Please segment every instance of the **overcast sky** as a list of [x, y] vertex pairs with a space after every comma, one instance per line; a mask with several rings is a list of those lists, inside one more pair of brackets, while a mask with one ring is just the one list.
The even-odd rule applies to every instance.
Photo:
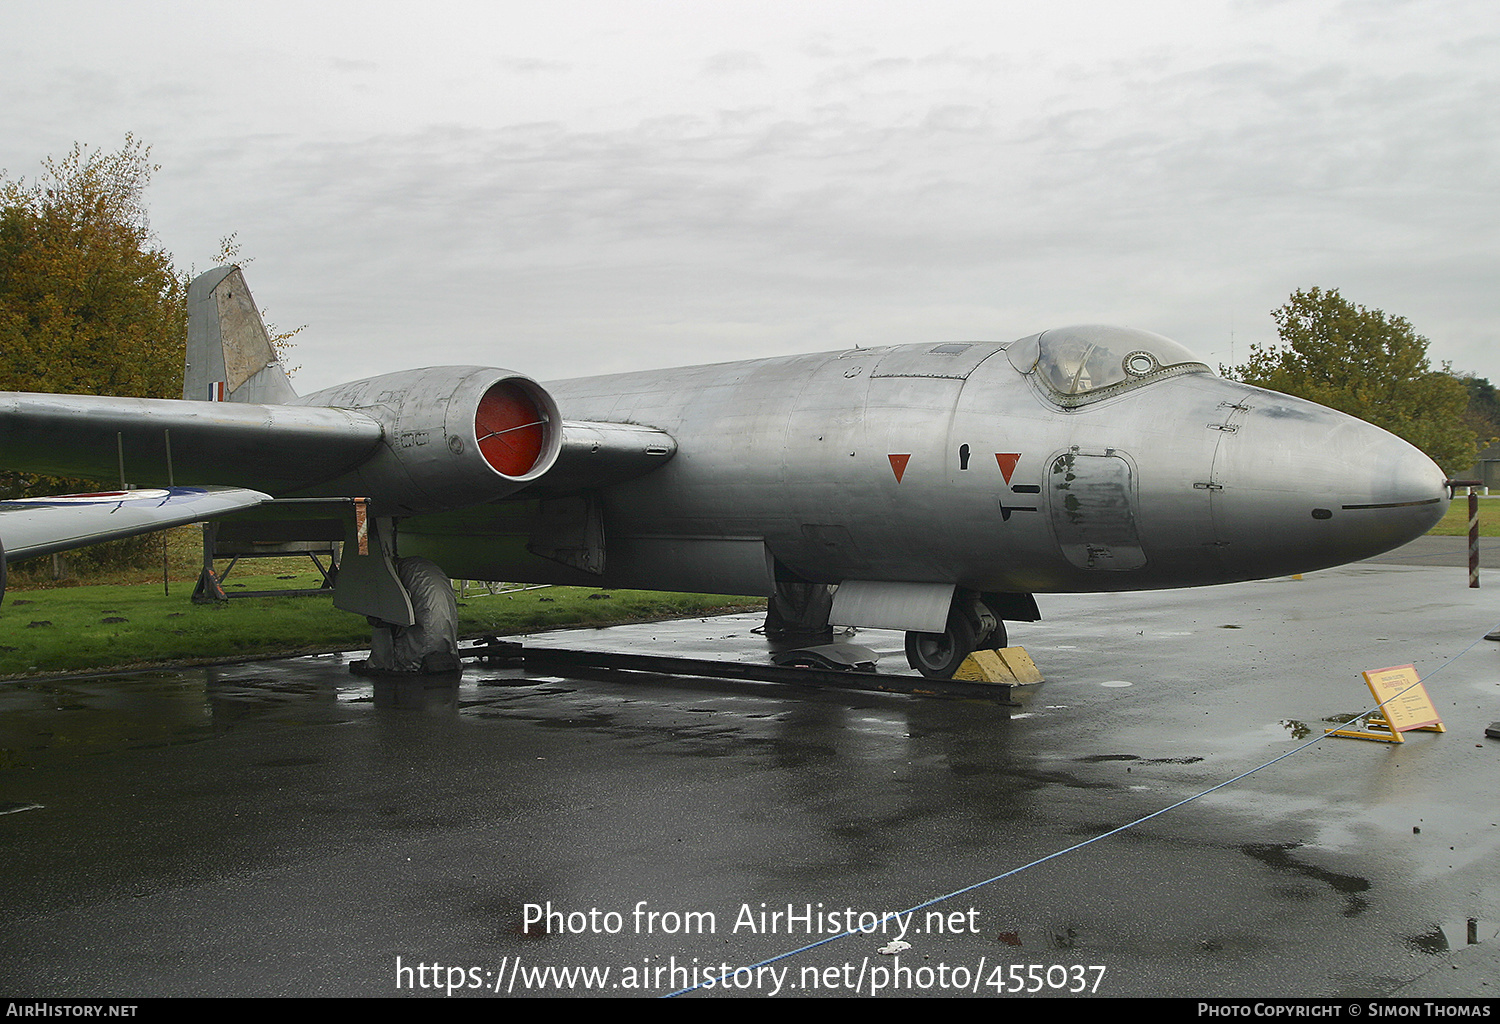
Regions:
[[1491, 0], [982, 0], [715, 0], [238, 4], [0, 0], [0, 169], [27, 179], [76, 141], [112, 151], [133, 131], [161, 166], [147, 195], [154, 231], [183, 268], [208, 269], [222, 236], [237, 232], [257, 302], [281, 328], [306, 324], [294, 356], [301, 391], [414, 365], [470, 363], [507, 367], [542, 378], [868, 345], [1018, 337], [1071, 322], [1119, 322], [1172, 336], [1217, 366], [1275, 339], [1270, 312], [1298, 287], [1339, 288], [1349, 300], [1405, 316], [1431, 341], [1431, 357], [1500, 383], [1500, 7]]

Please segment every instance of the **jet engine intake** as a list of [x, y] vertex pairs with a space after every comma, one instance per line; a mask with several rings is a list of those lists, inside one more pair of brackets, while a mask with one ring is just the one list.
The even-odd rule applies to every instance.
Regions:
[[368, 494], [377, 515], [411, 515], [464, 507], [505, 497], [543, 476], [556, 461], [561, 445], [562, 423], [555, 403], [547, 391], [530, 378], [501, 369], [473, 367], [437, 367], [367, 379], [300, 399], [298, 404], [323, 405], [355, 410], [381, 423], [383, 440], [373, 456], [352, 473], [315, 488], [315, 493]]

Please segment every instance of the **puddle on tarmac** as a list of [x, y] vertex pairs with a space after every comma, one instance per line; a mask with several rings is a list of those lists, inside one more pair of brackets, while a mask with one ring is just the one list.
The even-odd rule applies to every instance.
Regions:
[[1418, 935], [1406, 936], [1404, 940], [1409, 947], [1416, 951], [1433, 955], [1461, 949], [1466, 946], [1493, 940], [1500, 934], [1500, 923], [1476, 918], [1450, 920], [1434, 927], [1429, 931]]

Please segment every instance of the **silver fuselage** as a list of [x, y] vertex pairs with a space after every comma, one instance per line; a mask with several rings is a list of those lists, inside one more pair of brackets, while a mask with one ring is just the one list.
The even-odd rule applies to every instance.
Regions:
[[[1443, 473], [1419, 450], [1377, 427], [1318, 405], [1198, 372], [1179, 372], [1077, 408], [1066, 408], [1007, 358], [1004, 344], [856, 350], [558, 381], [545, 384], [564, 419], [640, 424], [667, 432], [677, 441], [677, 455], [652, 473], [600, 490], [585, 510], [535, 500], [509, 501], [402, 522], [402, 553], [426, 554], [457, 576], [742, 594], [767, 594], [777, 573], [814, 582], [865, 580], [945, 583], [983, 592], [1116, 591], [1206, 585], [1307, 571], [1369, 557], [1426, 532], [1446, 508]], [[595, 515], [603, 572], [587, 572], [534, 553], [558, 515]]]

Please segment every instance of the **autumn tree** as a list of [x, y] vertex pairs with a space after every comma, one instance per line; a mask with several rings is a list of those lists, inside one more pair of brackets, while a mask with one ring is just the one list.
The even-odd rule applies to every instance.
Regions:
[[105, 153], [77, 145], [62, 159], [45, 159], [41, 176], [34, 181], [0, 179], [0, 390], [95, 394], [140, 397], [177, 397], [180, 393], [185, 341], [185, 282], [173, 266], [172, 257], [151, 236], [143, 195], [154, 170], [148, 148], [129, 135], [119, 152]]
[[[176, 271], [172, 256], [152, 236], [144, 196], [154, 171], [149, 148], [128, 134], [119, 151], [110, 153], [76, 145], [61, 159], [46, 158], [36, 181], [12, 180], [0, 171], [0, 390], [176, 399], [181, 395], [186, 335], [186, 294], [189, 276]], [[59, 480], [0, 472], [0, 498], [90, 488], [92, 482]], [[215, 264], [238, 261], [240, 244], [232, 234], [221, 241]], [[128, 553], [145, 540], [116, 541], [87, 551]], [[271, 326], [272, 342], [284, 357], [297, 330], [282, 332]]]
[[[143, 196], [154, 172], [149, 149], [129, 135], [118, 152], [106, 153], [76, 145], [63, 158], [44, 160], [42, 173], [35, 181], [11, 180], [0, 172], [0, 390], [148, 397], [180, 396], [186, 331], [185, 280], [174, 268], [172, 257], [152, 237]], [[84, 564], [116, 565], [140, 559], [154, 541], [137, 537], [71, 553], [68, 559]], [[94, 482], [42, 478], [24, 474], [0, 474], [0, 497], [93, 488]]]
[[1272, 313], [1278, 327], [1279, 345], [1252, 345], [1248, 363], [1223, 370], [1226, 376], [1283, 393], [1301, 397], [1364, 419], [1397, 435], [1421, 449], [1450, 474], [1466, 472], [1473, 466], [1477, 451], [1475, 431], [1463, 421], [1469, 401], [1468, 388], [1446, 368], [1432, 370], [1427, 355], [1428, 343], [1407, 320], [1349, 302], [1334, 289], [1313, 288], [1294, 292], [1287, 303]]

